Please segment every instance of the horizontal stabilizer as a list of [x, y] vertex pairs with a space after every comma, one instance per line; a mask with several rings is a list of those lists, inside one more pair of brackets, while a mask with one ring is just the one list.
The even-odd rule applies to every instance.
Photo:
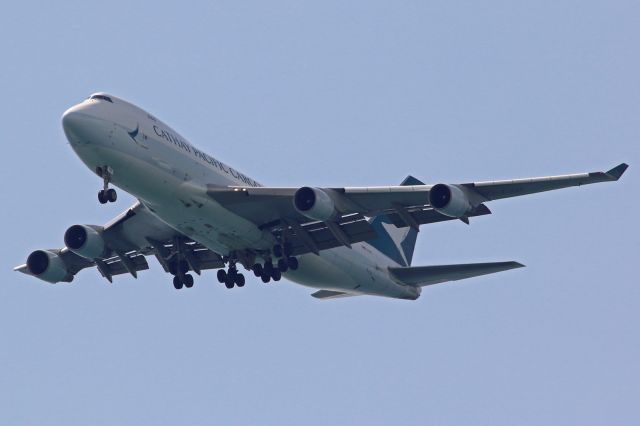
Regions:
[[494, 273], [522, 267], [525, 266], [517, 262], [512, 261], [510, 262], [498, 262], [444, 265], [409, 267], [393, 267], [388, 269], [394, 277], [405, 284], [417, 286], [425, 286], [449, 281], [453, 281]]
[[624, 173], [628, 167], [628, 164], [624, 163], [621, 163], [621, 164], [613, 168], [606, 172], [606, 175], [611, 176], [613, 179], [618, 180]]
[[322, 299], [333, 299], [338, 298], [355, 296], [355, 294], [351, 294], [343, 292], [334, 291], [326, 290], [321, 290], [312, 294], [311, 296], [315, 298]]

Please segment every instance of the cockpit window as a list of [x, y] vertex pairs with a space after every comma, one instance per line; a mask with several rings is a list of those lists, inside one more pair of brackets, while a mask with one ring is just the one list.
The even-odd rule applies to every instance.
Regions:
[[110, 97], [103, 95], [93, 95], [89, 98], [92, 99], [99, 99], [107, 101], [111, 103], [113, 103], [112, 99]]

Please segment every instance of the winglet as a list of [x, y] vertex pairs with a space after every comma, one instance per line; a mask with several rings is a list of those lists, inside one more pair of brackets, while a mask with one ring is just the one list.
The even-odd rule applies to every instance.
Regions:
[[621, 163], [621, 164], [613, 168], [606, 172], [606, 176], [607, 175], [611, 177], [615, 180], [618, 180], [624, 173], [628, 167], [628, 164], [624, 163]]

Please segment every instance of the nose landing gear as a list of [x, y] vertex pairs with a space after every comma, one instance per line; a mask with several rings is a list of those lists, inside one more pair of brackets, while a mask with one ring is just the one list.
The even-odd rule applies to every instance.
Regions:
[[98, 199], [101, 204], [104, 204], [108, 202], [115, 202], [117, 199], [117, 193], [115, 189], [108, 187], [112, 176], [113, 175], [113, 171], [110, 167], [106, 165], [102, 167], [97, 167], [96, 172], [99, 176], [103, 178], [103, 189], [98, 192]]

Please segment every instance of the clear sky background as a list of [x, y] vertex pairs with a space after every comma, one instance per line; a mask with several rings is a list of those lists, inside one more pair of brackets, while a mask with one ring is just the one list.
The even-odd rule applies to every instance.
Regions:
[[[0, 297], [0, 423], [8, 425], [258, 424], [475, 425], [637, 425], [640, 421], [640, 288], [636, 269], [639, 260], [640, 74], [640, 7], [638, 1], [496, 1], [426, 2], [332, 1], [157, 3], [64, 1], [35, 3], [24, 1], [4, 5], [0, 19], [0, 121], [2, 125]], [[176, 291], [155, 260], [138, 280], [122, 275], [110, 286], [95, 270], [81, 271], [72, 285], [50, 285], [12, 271], [34, 249], [60, 247], [65, 229], [75, 223], [103, 224], [134, 201], [121, 191], [118, 203], [102, 206], [95, 199], [101, 182], [77, 159], [62, 135], [61, 112], [96, 91], [107, 91], [134, 102], [167, 122], [195, 145], [265, 184], [335, 186], [397, 184], [409, 173], [428, 182], [460, 182], [606, 170], [624, 161], [632, 165], [621, 181], [489, 203], [494, 214], [473, 220], [470, 227], [458, 221], [422, 227], [413, 264], [517, 260], [528, 268], [427, 288], [416, 302], [367, 297], [321, 302], [308, 296], [313, 290], [285, 282], [266, 286], [252, 277], [243, 289], [227, 290], [207, 271], [191, 290]]]

